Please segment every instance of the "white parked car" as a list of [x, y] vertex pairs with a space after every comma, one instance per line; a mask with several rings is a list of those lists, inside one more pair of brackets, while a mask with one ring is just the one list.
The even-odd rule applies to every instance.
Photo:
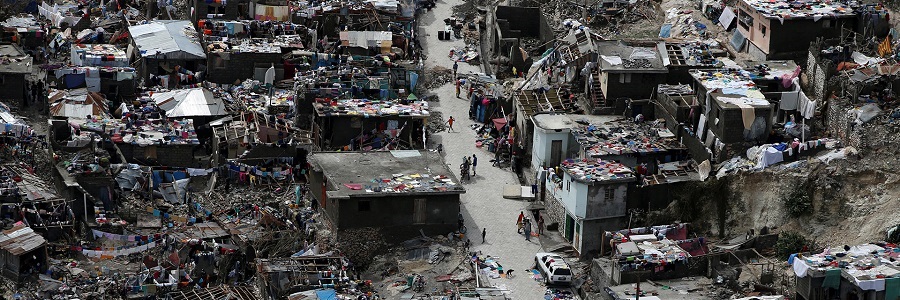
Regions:
[[567, 262], [559, 255], [552, 253], [537, 253], [535, 256], [535, 261], [536, 267], [543, 275], [547, 284], [560, 284], [567, 285], [571, 283], [573, 274]]

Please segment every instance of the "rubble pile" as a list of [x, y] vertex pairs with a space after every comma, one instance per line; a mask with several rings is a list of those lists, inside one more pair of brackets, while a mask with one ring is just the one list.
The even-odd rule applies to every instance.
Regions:
[[426, 71], [423, 75], [421, 86], [422, 86], [424, 90], [432, 90], [440, 87], [446, 84], [453, 82], [453, 75], [451, 69], [439, 66], [434, 67], [426, 70]]
[[337, 246], [341, 249], [342, 253], [362, 269], [371, 264], [375, 256], [387, 249], [387, 244], [383, 235], [379, 229], [370, 227], [366, 227], [347, 230], [339, 236]]
[[441, 112], [432, 112], [428, 119], [427, 128], [428, 132], [432, 134], [442, 132], [445, 130], [445, 121], [443, 117]]

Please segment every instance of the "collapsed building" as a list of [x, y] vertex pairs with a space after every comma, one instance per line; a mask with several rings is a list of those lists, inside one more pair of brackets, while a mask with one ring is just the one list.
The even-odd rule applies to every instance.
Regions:
[[[328, 226], [334, 230], [340, 239], [340, 232], [347, 229], [365, 227], [378, 227], [389, 240], [398, 241], [415, 234], [421, 230], [427, 234], [440, 234], [457, 229], [460, 196], [465, 190], [438, 154], [430, 151], [407, 150], [405, 151], [353, 152], [320, 152], [312, 154], [309, 159], [313, 167], [310, 176], [311, 194], [329, 222]], [[347, 169], [350, 165], [371, 167]]]

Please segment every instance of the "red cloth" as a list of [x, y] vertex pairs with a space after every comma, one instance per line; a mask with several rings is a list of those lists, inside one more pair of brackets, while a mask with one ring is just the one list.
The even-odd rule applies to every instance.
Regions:
[[504, 118], [498, 118], [496, 119], [492, 119], [493, 122], [495, 127], [497, 130], [501, 130], [507, 123], [507, 120]]

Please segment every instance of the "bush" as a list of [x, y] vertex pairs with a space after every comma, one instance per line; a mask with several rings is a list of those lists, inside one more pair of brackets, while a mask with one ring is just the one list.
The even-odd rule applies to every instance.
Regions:
[[775, 246], [776, 255], [781, 259], [786, 260], [791, 254], [800, 252], [804, 246], [809, 246], [809, 241], [803, 236], [797, 233], [785, 231], [779, 234], [779, 238]]
[[806, 184], [799, 184], [794, 186], [794, 188], [782, 195], [781, 200], [787, 213], [793, 217], [799, 217], [811, 213], [812, 209], [812, 200], [807, 187]]

